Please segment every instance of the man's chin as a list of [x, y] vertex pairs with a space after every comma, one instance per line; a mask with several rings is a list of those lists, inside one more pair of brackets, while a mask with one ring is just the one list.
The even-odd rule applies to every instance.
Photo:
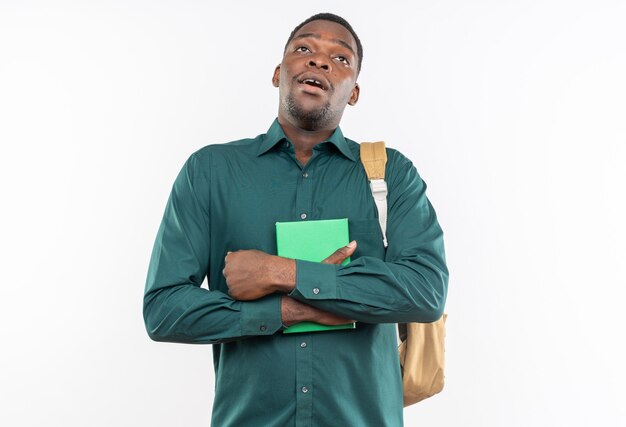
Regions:
[[316, 130], [324, 127], [332, 120], [330, 106], [328, 103], [321, 104], [317, 103], [313, 104], [308, 102], [298, 102], [293, 98], [291, 97], [286, 100], [285, 108], [291, 118], [302, 128], [308, 130]]
[[329, 103], [323, 101], [318, 97], [306, 97], [309, 99], [294, 99], [289, 104], [290, 109], [294, 109], [298, 111], [307, 116], [312, 115], [320, 115], [330, 108]]

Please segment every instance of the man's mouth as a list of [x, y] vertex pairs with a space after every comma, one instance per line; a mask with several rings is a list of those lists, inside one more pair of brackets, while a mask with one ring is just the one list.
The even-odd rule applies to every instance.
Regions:
[[320, 81], [313, 79], [305, 79], [302, 83], [313, 86], [323, 89], [322, 83]]
[[328, 89], [328, 85], [323, 80], [312, 77], [303, 77], [305, 78], [300, 78], [296, 81], [301, 84], [307, 85], [313, 87], [318, 88], [325, 91]]

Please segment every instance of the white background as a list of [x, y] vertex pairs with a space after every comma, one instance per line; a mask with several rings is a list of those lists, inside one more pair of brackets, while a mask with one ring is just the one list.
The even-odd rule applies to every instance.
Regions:
[[361, 37], [365, 49], [359, 105], [347, 109], [341, 128], [347, 136], [358, 141], [383, 139], [412, 159], [429, 186], [429, 194], [444, 228], [451, 276], [448, 302], [447, 385], [443, 394], [405, 410], [406, 426], [626, 426], [624, 303], [626, 283], [625, 171], [626, 149], [626, 2], [605, 0], [352, 2], [320, 1], [314, 5], [291, 2], [111, 1], [0, 1], [0, 240], [1, 244], [0, 323], [0, 425], [5, 426], [208, 426], [213, 390], [211, 347], [155, 343], [146, 336], [141, 313], [143, 288], [151, 249], [173, 179], [187, 157], [202, 146], [264, 133], [277, 113], [277, 91], [269, 81], [290, 30], [315, 12], [331, 11], [347, 17]]

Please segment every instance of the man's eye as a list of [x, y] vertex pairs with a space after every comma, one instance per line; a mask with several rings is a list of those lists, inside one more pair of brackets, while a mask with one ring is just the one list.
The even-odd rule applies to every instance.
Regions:
[[306, 52], [311, 51], [308, 48], [304, 46], [300, 46], [295, 49], [296, 52]]
[[347, 58], [342, 56], [337, 56], [336, 59], [341, 62], [347, 65], [349, 65], [349, 62]]

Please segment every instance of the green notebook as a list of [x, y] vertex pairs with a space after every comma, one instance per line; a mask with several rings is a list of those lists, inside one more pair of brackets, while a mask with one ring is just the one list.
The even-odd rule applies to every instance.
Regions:
[[[344, 219], [285, 222], [276, 222], [277, 248], [277, 254], [283, 257], [315, 262], [321, 262], [339, 248], [349, 243], [348, 220]], [[334, 330], [341, 329], [355, 329], [354, 323], [333, 326], [323, 325], [313, 322], [301, 322], [285, 329], [283, 333], [293, 333]], [[350, 259], [346, 259], [343, 264], [347, 264]]]

